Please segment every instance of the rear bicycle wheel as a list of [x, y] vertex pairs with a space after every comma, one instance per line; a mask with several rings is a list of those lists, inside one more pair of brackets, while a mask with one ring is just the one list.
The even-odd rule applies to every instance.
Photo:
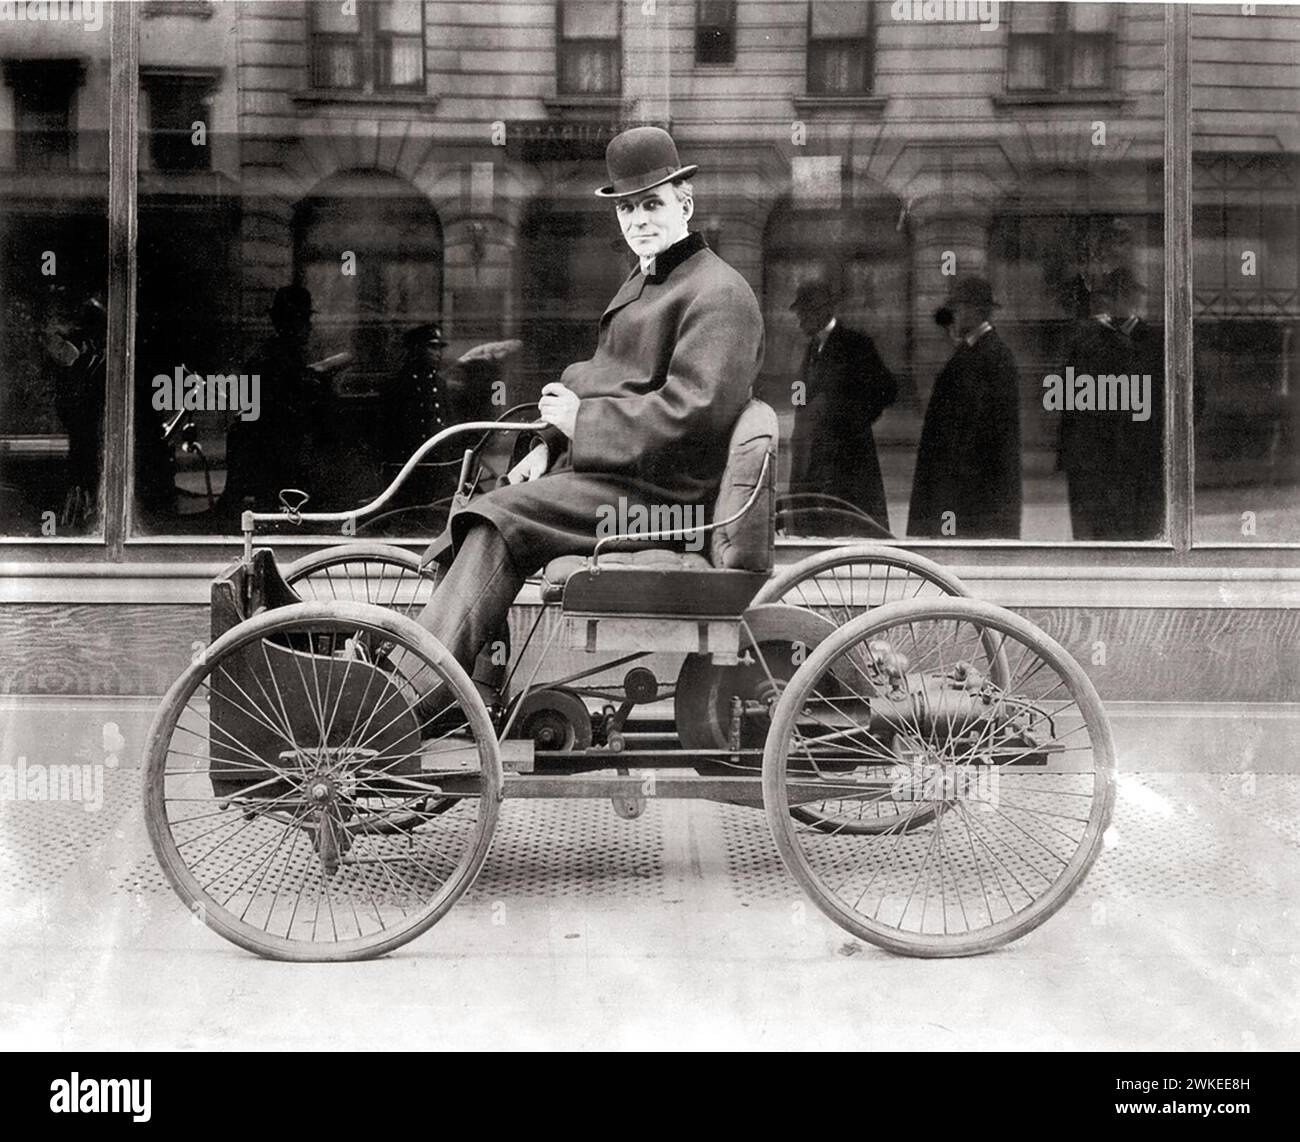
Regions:
[[[938, 563], [904, 549], [880, 543], [858, 543], [822, 551], [781, 570], [759, 592], [754, 603], [778, 603], [810, 609], [840, 627], [872, 609], [891, 603], [921, 598], [969, 597], [969, 592], [961, 579]], [[829, 833], [887, 834], [902, 822], [914, 829], [933, 820], [933, 813], [918, 813], [915, 806], [896, 807], [886, 800], [832, 799], [825, 802], [805, 804], [791, 808], [792, 815], [800, 822]], [[886, 770], [893, 761], [881, 761]]]
[[443, 570], [437, 565], [422, 569], [418, 556], [394, 545], [369, 541], [360, 541], [329, 548], [307, 555], [291, 564], [284, 572], [285, 581], [306, 601], [337, 601], [366, 603], [386, 608], [413, 619], [431, 598]]
[[[1021, 617], [982, 601], [955, 598], [892, 604], [855, 619], [823, 642], [788, 683], [774, 714], [764, 756], [764, 804], [775, 841], [789, 870], [819, 908], [846, 931], [894, 952], [925, 957], [962, 956], [988, 951], [1026, 934], [1062, 906], [1096, 860], [1114, 802], [1115, 760], [1109, 725], [1097, 693], [1081, 668], [1058, 643]], [[872, 834], [805, 824], [790, 814], [801, 803], [823, 801], [822, 790], [838, 801], [889, 802], [897, 816], [894, 828]], [[886, 730], [893, 734], [900, 761], [885, 778], [873, 775], [884, 760], [875, 744]], [[992, 638], [1010, 671], [1001, 680], [975, 666]], [[855, 758], [871, 776], [844, 773], [844, 765]], [[930, 822], [918, 829], [915, 817], [929, 813]]]

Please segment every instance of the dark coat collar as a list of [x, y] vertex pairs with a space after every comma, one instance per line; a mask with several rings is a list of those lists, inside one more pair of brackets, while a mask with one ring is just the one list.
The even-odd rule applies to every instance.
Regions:
[[654, 273], [647, 275], [648, 282], [662, 282], [676, 267], [698, 251], [707, 248], [707, 244], [701, 232], [689, 232], [686, 236], [655, 257]]
[[656, 257], [655, 274], [643, 275], [638, 268], [634, 268], [602, 314], [602, 321], [612, 313], [638, 298], [646, 284], [662, 284], [674, 269], [691, 256], [708, 247], [701, 233], [692, 232]]

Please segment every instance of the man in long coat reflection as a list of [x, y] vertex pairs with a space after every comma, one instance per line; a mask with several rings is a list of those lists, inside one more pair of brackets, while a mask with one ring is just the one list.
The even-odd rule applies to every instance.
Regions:
[[988, 281], [973, 275], [956, 282], [946, 308], [951, 311], [956, 339], [955, 351], [937, 378], [925, 414], [919, 445], [909, 513], [908, 534], [919, 537], [988, 538], [1020, 538], [1022, 493], [1018, 374], [1014, 358], [991, 322], [996, 303]]
[[790, 494], [809, 493], [835, 497], [863, 510], [887, 531], [889, 526], [885, 492], [872, 425], [896, 398], [897, 384], [868, 336], [845, 325], [835, 313], [835, 296], [827, 282], [818, 279], [800, 284], [791, 306], [808, 341], [799, 378], [803, 385], [803, 405], [796, 404], [794, 427], [791, 439]]

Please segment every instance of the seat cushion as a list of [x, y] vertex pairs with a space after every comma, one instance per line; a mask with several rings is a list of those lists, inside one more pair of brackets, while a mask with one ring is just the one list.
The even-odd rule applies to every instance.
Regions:
[[[778, 423], [774, 411], [762, 401], [750, 400], [731, 431], [728, 460], [712, 515], [713, 520], [724, 520], [740, 511], [749, 499], [762, 476], [764, 486], [751, 508], [735, 522], [715, 529], [711, 534], [710, 557], [713, 567], [761, 572], [770, 571], [773, 565], [775, 537], [775, 476]], [[770, 452], [771, 459], [764, 477], [762, 464]]]
[[[647, 549], [638, 551], [613, 552], [600, 555], [599, 564], [600, 568], [632, 567], [660, 570], [710, 570], [710, 563], [701, 553], [679, 552], [666, 549]], [[564, 555], [551, 560], [542, 571], [541, 598], [546, 602], [558, 602], [562, 597], [564, 585], [572, 574], [588, 567], [588, 557], [583, 555]]]

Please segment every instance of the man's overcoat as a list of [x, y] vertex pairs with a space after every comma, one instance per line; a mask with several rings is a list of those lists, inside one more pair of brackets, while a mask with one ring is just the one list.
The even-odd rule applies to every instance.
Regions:
[[1020, 538], [1022, 497], [1018, 375], [1013, 355], [994, 330], [981, 335], [973, 346], [962, 342], [938, 377], [928, 404], [919, 443], [908, 521], [909, 536], [943, 537], [944, 513], [952, 512], [956, 538]]
[[555, 458], [546, 475], [530, 482], [502, 487], [474, 500], [452, 518], [452, 536], [457, 546], [474, 520], [488, 520], [502, 533], [518, 570], [529, 574], [560, 554], [590, 554], [597, 540], [597, 527], [621, 501], [646, 507], [709, 504], [716, 496], [727, 457], [730, 430], [750, 396], [764, 356], [764, 329], [759, 305], [745, 279], [710, 250], [699, 233], [691, 233], [657, 257], [652, 275], [635, 270], [620, 288], [600, 318], [597, 350], [591, 359], [568, 365], [559, 380], [580, 397], [573, 441], [551, 427], [542, 432]]
[[837, 321], [818, 354], [810, 341], [800, 378], [805, 381], [807, 405], [797, 409], [791, 443], [790, 492], [795, 493], [818, 493], [837, 497], [861, 508], [887, 531], [889, 524], [886, 498], [872, 425], [896, 398], [896, 381], [880, 357], [871, 338]]

